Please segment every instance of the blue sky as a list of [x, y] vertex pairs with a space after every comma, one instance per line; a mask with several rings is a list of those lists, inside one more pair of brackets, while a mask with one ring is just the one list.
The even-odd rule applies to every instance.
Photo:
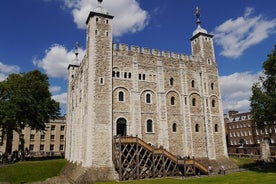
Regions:
[[[257, 81], [262, 69], [262, 64], [276, 43], [276, 0], [233, 0], [229, 1], [215, 0], [104, 0], [102, 4], [114, 18], [113, 25], [114, 29], [113, 42], [122, 43], [155, 49], [181, 53], [191, 55], [190, 37], [196, 28], [195, 7], [199, 6], [201, 14], [201, 26], [214, 36], [216, 59], [219, 70], [224, 112], [229, 110], [250, 111], [249, 100], [252, 83]], [[0, 35], [0, 81], [4, 80], [10, 73], [26, 72], [37, 69], [48, 75], [53, 98], [61, 103], [62, 113], [66, 113], [67, 77], [67, 64], [74, 62], [74, 47], [77, 40], [80, 45], [80, 59], [85, 53], [85, 21], [90, 11], [96, 8], [98, 4], [96, 0], [3, 0], [0, 4], [0, 20], [1, 24]]]

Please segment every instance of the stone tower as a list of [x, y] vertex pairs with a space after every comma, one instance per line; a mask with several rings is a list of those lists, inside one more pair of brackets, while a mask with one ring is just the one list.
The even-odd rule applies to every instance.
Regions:
[[[100, 6], [93, 11], [91, 11], [86, 21], [87, 28], [86, 41], [87, 43], [86, 54], [80, 65], [69, 65], [68, 94], [67, 109], [68, 113], [67, 124], [69, 131], [67, 136], [69, 145], [66, 148], [66, 157], [71, 161], [76, 162], [84, 167], [89, 167], [89, 169], [94, 176], [90, 177], [95, 179], [99, 178], [114, 179], [114, 168], [112, 160], [112, 75], [112, 22], [113, 16], [109, 15], [107, 11], [101, 6], [102, 1], [98, 1]], [[77, 67], [78, 73], [73, 72]]]
[[[203, 116], [202, 128], [204, 129], [204, 140], [199, 141], [205, 142], [206, 154], [209, 159], [215, 159], [221, 155], [227, 155], [225, 136], [224, 123], [222, 113], [223, 112], [220, 92], [220, 88], [218, 76], [218, 72], [216, 63], [212, 37], [214, 35], [208, 34], [207, 30], [201, 28], [200, 23], [201, 23], [200, 18], [199, 9], [197, 6], [196, 11], [197, 23], [197, 27], [193, 34], [191, 39], [192, 55], [200, 60], [200, 64], [198, 72], [198, 80], [200, 84], [199, 93], [201, 97], [202, 112]], [[219, 136], [217, 132], [220, 132]]]

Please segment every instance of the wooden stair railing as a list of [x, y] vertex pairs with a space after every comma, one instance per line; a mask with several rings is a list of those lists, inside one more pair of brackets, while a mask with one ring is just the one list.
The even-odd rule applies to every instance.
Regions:
[[[119, 174], [119, 180], [132, 180], [144, 178], [149, 178], [169, 176], [178, 176], [196, 174], [196, 168], [203, 174], [208, 174], [208, 168], [200, 162], [194, 159], [179, 159], [174, 155], [168, 151], [162, 148], [155, 148], [147, 143], [141, 139], [137, 137], [114, 137], [113, 152], [113, 156], [115, 167]], [[183, 168], [182, 172], [179, 168]]]

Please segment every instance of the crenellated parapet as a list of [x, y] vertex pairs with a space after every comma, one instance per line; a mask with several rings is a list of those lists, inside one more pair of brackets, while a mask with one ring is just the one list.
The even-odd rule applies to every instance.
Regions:
[[119, 44], [113, 43], [113, 50], [124, 52], [130, 52], [138, 54], [143, 54], [153, 56], [162, 57], [172, 59], [177, 59], [181, 60], [188, 61], [190, 57], [188, 55], [184, 54], [180, 54], [175, 52], [165, 51], [161, 51], [157, 49], [153, 49], [142, 47], [132, 45], [130, 46], [126, 44]]

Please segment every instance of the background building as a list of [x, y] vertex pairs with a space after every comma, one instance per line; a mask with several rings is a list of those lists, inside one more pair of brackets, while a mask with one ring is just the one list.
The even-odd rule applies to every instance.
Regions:
[[[28, 127], [27, 127], [22, 131], [24, 135], [25, 144], [24, 145], [26, 151], [27, 149], [29, 153], [30, 154], [26, 156], [38, 156], [36, 157], [45, 156], [62, 156], [64, 155], [66, 138], [66, 120], [65, 116], [54, 120], [50, 120], [50, 122], [46, 124], [46, 130], [44, 131], [37, 131]], [[13, 134], [12, 151], [18, 150], [19, 152], [21, 144], [20, 146], [19, 136], [17, 132], [13, 131]], [[0, 151], [5, 152], [6, 146], [6, 141], [4, 138], [3, 143], [0, 147]]]
[[226, 135], [227, 139], [228, 153], [231, 154], [249, 154], [260, 155], [261, 153], [260, 144], [263, 139], [270, 139], [270, 143], [271, 153], [272, 156], [276, 154], [276, 121], [273, 126], [268, 127], [267, 125], [263, 130], [258, 129], [255, 123], [251, 118], [250, 112], [240, 113], [237, 111], [229, 111], [228, 115], [225, 116]]

